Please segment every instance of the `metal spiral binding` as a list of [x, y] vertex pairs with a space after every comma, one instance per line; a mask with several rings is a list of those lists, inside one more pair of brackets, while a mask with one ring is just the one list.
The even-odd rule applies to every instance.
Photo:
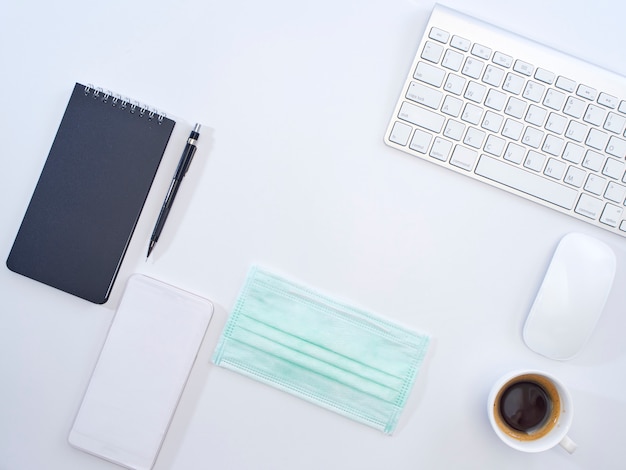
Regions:
[[126, 110], [128, 109], [131, 114], [137, 113], [139, 117], [143, 118], [147, 114], [148, 121], [156, 118], [160, 125], [166, 117], [165, 113], [161, 112], [154, 108], [149, 107], [136, 101], [133, 101], [126, 97], [114, 93], [109, 90], [106, 91], [99, 87], [95, 87], [91, 84], [87, 84], [84, 89], [85, 96], [91, 95], [95, 99], [99, 99], [104, 103], [110, 103], [112, 107], [117, 107], [121, 110]]

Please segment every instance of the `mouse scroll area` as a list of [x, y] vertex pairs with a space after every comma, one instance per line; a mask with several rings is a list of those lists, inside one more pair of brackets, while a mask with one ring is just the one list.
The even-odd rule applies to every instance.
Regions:
[[587, 235], [576, 233], [570, 233], [563, 237], [557, 247], [527, 318], [523, 332], [523, 339], [530, 349], [546, 357], [557, 360], [568, 360], [575, 356], [589, 339], [599, 319], [612, 287], [616, 266], [616, 258], [612, 249], [603, 242]]

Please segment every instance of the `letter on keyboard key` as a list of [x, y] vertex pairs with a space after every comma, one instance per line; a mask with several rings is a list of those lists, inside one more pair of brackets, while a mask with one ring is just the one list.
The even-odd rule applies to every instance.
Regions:
[[626, 141], [615, 137], [611, 137], [608, 144], [606, 151], [612, 155], [623, 159], [626, 158]]
[[574, 206], [578, 192], [571, 188], [566, 187], [556, 182], [551, 181], [539, 175], [531, 173], [521, 168], [513, 166], [502, 161], [483, 155], [482, 154], [476, 168], [475, 173], [486, 178], [530, 195], [553, 204], [569, 210]]
[[403, 102], [398, 117], [401, 119], [434, 132], [439, 133], [442, 129], [445, 119], [446, 118], [439, 114], [411, 104], [407, 102]]

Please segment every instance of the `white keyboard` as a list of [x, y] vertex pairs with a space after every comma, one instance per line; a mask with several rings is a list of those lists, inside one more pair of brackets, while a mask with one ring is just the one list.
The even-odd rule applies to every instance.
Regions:
[[622, 236], [626, 237], [626, 78], [620, 76], [437, 4], [433, 11], [385, 135], [385, 141], [388, 145], [539, 203]]

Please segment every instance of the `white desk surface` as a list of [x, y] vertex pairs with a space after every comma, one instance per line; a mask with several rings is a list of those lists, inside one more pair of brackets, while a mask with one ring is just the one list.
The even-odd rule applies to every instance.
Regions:
[[[0, 14], [0, 100], [1, 118], [0, 253], [6, 259], [75, 81], [90, 82], [142, 101], [185, 119], [162, 163], [109, 302], [101, 307], [0, 269], [0, 470], [113, 469], [119, 467], [71, 448], [65, 441], [128, 276], [137, 271], [212, 299], [218, 309], [156, 465], [156, 469], [540, 469], [623, 468], [626, 374], [626, 240], [387, 147], [383, 142], [384, 131], [434, 2], [391, 0], [293, 2], [289, 0], [86, 2], [63, 0], [56, 2], [8, 2]], [[337, 298], [433, 335], [434, 342], [396, 434], [391, 437], [209, 363], [210, 356], [248, 269], [254, 262]], [[619, 257], [616, 283], [593, 337], [579, 357], [562, 363], [545, 359], [527, 349], [520, 336], [523, 324], [557, 241], [570, 230], [584, 232], [606, 241]], [[626, 75], [624, 6], [614, 0], [587, 2], [528, 0], [521, 2], [450, 0], [447, 4]], [[573, 456], [557, 448], [539, 455], [521, 454], [498, 441], [486, 416], [486, 397], [492, 383], [503, 373], [516, 368], [539, 368], [553, 373], [567, 383], [576, 403], [571, 436], [580, 446]], [[204, 125], [198, 151], [152, 259], [145, 261], [146, 245], [190, 125], [197, 121]]]

